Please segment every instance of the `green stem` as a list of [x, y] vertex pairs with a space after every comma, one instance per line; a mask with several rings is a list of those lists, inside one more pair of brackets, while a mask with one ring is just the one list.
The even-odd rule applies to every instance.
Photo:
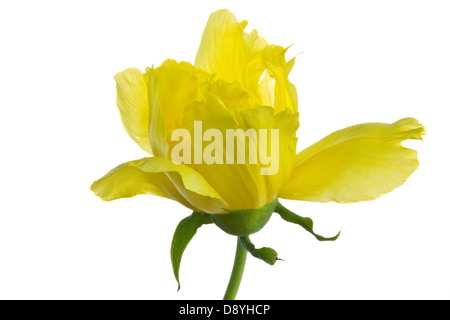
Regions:
[[234, 264], [228, 285], [223, 300], [234, 300], [237, 294], [243, 274], [247, 255], [247, 251], [243, 248], [240, 242], [239, 238], [237, 238], [237, 244]]

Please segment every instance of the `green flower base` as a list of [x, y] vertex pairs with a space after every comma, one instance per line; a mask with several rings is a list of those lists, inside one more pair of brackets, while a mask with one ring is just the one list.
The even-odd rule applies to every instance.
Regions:
[[210, 214], [209, 216], [212, 222], [213, 222], [226, 233], [237, 236], [247, 236], [255, 233], [262, 229], [266, 225], [275, 209], [277, 201], [276, 200], [271, 203], [259, 209], [231, 211], [227, 214]]

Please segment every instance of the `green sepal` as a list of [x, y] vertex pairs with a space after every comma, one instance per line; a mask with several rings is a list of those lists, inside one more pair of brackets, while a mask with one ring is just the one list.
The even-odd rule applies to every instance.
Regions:
[[171, 249], [171, 259], [174, 275], [177, 281], [178, 285], [178, 290], [180, 289], [179, 272], [180, 265], [183, 254], [187, 246], [196, 233], [198, 228], [205, 224], [209, 224], [212, 223], [208, 215], [203, 213], [193, 212], [191, 215], [181, 220], [176, 229], [172, 240]]
[[234, 211], [227, 210], [228, 213], [220, 214], [211, 214], [209, 215], [212, 221], [221, 229], [230, 235], [241, 236], [248, 236], [261, 230], [266, 225], [275, 209], [276, 200], [259, 209], [238, 210]]
[[313, 230], [313, 220], [307, 217], [302, 217], [294, 213], [286, 208], [280, 204], [278, 200], [275, 207], [275, 211], [281, 216], [281, 218], [288, 222], [300, 225], [307, 231], [313, 235], [314, 235], [317, 240], [322, 241], [334, 241], [340, 236], [340, 232], [333, 237], [324, 237], [315, 233]]
[[253, 256], [257, 258], [262, 260], [271, 265], [274, 265], [277, 260], [280, 260], [277, 253], [274, 249], [266, 247], [260, 248], [261, 249], [256, 249], [254, 245], [250, 240], [248, 236], [240, 236], [239, 239], [240, 243], [244, 249], [250, 253]]

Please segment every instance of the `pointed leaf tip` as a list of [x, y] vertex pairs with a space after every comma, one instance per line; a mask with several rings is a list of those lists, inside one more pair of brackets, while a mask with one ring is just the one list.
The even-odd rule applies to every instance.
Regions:
[[196, 233], [198, 228], [205, 224], [209, 224], [212, 223], [207, 214], [197, 212], [193, 212], [191, 215], [181, 220], [176, 229], [172, 240], [171, 249], [171, 258], [172, 266], [175, 278], [178, 284], [177, 292], [181, 289], [179, 277], [179, 272], [182, 256], [187, 246]]
[[313, 235], [317, 240], [322, 241], [333, 241], [337, 240], [341, 232], [341, 229], [338, 234], [332, 237], [326, 237], [316, 234], [313, 230], [313, 222], [311, 218], [299, 216], [286, 208], [277, 200], [277, 205], [276, 203], [275, 211], [279, 214], [282, 219], [288, 222], [300, 225], [302, 227], [307, 231]]

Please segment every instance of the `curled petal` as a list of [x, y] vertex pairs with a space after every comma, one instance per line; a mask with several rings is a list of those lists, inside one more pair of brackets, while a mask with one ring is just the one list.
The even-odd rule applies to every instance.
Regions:
[[264, 71], [264, 67], [261, 62], [261, 53], [267, 42], [254, 30], [249, 33], [244, 32], [247, 22], [245, 20], [239, 23], [233, 13], [226, 10], [220, 10], [211, 14], [204, 30], [201, 42], [195, 61], [195, 65], [209, 73], [218, 75], [216, 77], [231, 83], [238, 82], [242, 88], [252, 96], [257, 104], [261, 105], [259, 95], [259, 80]]
[[204, 94], [211, 82], [211, 76], [205, 72], [187, 62], [178, 62], [168, 59], [159, 68], [147, 68], [145, 76], [148, 86], [149, 116], [150, 119], [149, 134], [150, 143], [156, 157], [167, 157], [172, 132], [181, 126], [186, 110], [190, 105], [199, 103], [205, 99]]
[[416, 119], [406, 118], [392, 124], [380, 123], [369, 123], [352, 126], [335, 132], [297, 154], [295, 166], [290, 178], [280, 195], [281, 198], [319, 202], [333, 202], [348, 203], [375, 199], [384, 194], [403, 184], [406, 180], [418, 166], [417, 152], [402, 146], [401, 142], [407, 139], [422, 139], [425, 129]]
[[269, 76], [275, 79], [274, 96], [274, 105], [275, 113], [281, 112], [285, 109], [289, 109], [293, 112], [297, 112], [298, 108], [298, 99], [296, 87], [289, 81], [288, 76], [294, 65], [295, 59], [294, 57], [286, 63], [285, 54], [288, 48], [272, 45], [264, 48], [262, 55], [263, 55], [263, 65], [267, 68]]
[[122, 198], [131, 197], [141, 194], [149, 194], [169, 198], [179, 202], [189, 208], [196, 211], [205, 212], [221, 213], [227, 206], [215, 189], [197, 172], [193, 169], [181, 164], [176, 164], [166, 158], [151, 157], [133, 161], [127, 162], [116, 167], [100, 179], [94, 182], [91, 186], [91, 190], [98, 196], [106, 201]]
[[116, 74], [115, 76], [117, 91], [117, 97], [116, 101], [124, 127], [129, 135], [142, 149], [151, 154], [152, 152], [149, 140], [149, 108], [147, 88], [147, 84], [145, 80], [144, 75], [141, 71], [135, 68], [130, 68]]

